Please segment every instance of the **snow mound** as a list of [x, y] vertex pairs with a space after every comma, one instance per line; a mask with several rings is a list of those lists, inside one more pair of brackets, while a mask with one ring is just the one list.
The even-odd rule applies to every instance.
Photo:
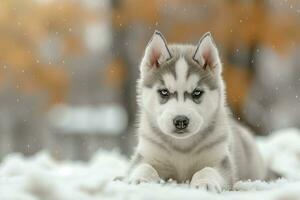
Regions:
[[42, 152], [29, 158], [26, 158], [19, 154], [12, 154], [7, 156], [0, 165], [0, 199], [3, 200], [71, 200], [78, 199], [82, 200], [131, 199], [170, 199], [174, 200], [179, 199], [250, 199], [300, 199], [300, 131], [296, 129], [288, 129], [275, 132], [272, 136], [257, 139], [259, 147], [272, 170], [285, 176], [285, 178], [279, 179], [271, 182], [253, 181], [236, 182], [234, 191], [225, 191], [220, 194], [213, 194], [200, 189], [192, 189], [186, 184], [180, 184], [172, 183], [129, 185], [119, 181], [111, 181], [114, 177], [124, 175], [129, 164], [128, 159], [115, 152], [100, 151], [95, 154], [89, 162], [69, 161], [60, 162], [53, 159], [48, 152]]

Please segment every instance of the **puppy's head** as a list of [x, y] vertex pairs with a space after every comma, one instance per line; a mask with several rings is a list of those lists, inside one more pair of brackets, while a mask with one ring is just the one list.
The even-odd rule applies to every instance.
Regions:
[[151, 125], [159, 129], [162, 133], [172, 137], [184, 139], [198, 133], [210, 124], [218, 108], [222, 101], [223, 91], [223, 84], [221, 76], [221, 65], [217, 49], [210, 33], [207, 33], [202, 37], [197, 45], [168, 45], [163, 35], [156, 30], [146, 48], [145, 53], [140, 66], [141, 74], [139, 88], [139, 104], [147, 115]]

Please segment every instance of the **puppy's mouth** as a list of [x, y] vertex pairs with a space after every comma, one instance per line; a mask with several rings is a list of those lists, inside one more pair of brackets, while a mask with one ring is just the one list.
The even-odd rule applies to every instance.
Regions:
[[194, 134], [191, 134], [190, 130], [186, 129], [184, 130], [174, 130], [170, 135], [175, 138], [180, 139], [184, 139], [189, 137]]
[[174, 130], [174, 133], [180, 135], [184, 134], [188, 134], [190, 132], [187, 130]]

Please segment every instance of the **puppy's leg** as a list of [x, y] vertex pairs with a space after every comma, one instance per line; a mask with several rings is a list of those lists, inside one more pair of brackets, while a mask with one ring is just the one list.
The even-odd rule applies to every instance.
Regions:
[[222, 189], [226, 189], [227, 188], [225, 179], [224, 179], [218, 169], [210, 167], [206, 167], [201, 170], [197, 171], [193, 176], [191, 180], [190, 185], [193, 187], [206, 189], [206, 190], [214, 192], [218, 192], [218, 193], [222, 191]]
[[138, 184], [142, 182], [159, 182], [160, 180], [160, 178], [157, 172], [154, 168], [154, 167], [147, 163], [140, 163], [134, 168], [132, 170], [128, 178], [128, 181], [131, 183]]

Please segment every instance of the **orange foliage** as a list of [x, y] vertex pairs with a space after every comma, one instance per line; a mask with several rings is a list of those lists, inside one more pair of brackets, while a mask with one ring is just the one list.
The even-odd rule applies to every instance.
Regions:
[[106, 67], [105, 72], [105, 83], [110, 86], [112, 86], [119, 89], [124, 82], [126, 74], [125, 67], [123, 61], [119, 58], [118, 58], [114, 60]]
[[10, 79], [22, 92], [31, 93], [41, 91], [45, 92], [49, 97], [49, 104], [62, 102], [67, 92], [69, 80], [67, 71], [64, 70], [60, 61], [48, 65], [47, 61], [42, 60], [39, 49], [42, 43], [48, 39], [50, 35], [57, 35], [61, 40], [64, 46], [63, 57], [80, 52], [83, 48], [82, 42], [78, 31], [82, 29], [86, 11], [79, 3], [66, 1], [53, 1], [45, 3], [38, 3], [38, 1], [32, 0], [21, 1], [17, 0], [2, 0], [0, 6], [0, 67], [8, 66], [0, 71], [0, 86], [4, 84], [6, 80]]
[[156, 14], [158, 14], [159, 2], [157, 1], [151, 1], [129, 0], [121, 0], [123, 1], [119, 1], [119, 7], [114, 10], [113, 15], [113, 25], [118, 28], [122, 28], [122, 26], [128, 26], [133, 23], [138, 23], [153, 24], [159, 20], [161, 18]]

